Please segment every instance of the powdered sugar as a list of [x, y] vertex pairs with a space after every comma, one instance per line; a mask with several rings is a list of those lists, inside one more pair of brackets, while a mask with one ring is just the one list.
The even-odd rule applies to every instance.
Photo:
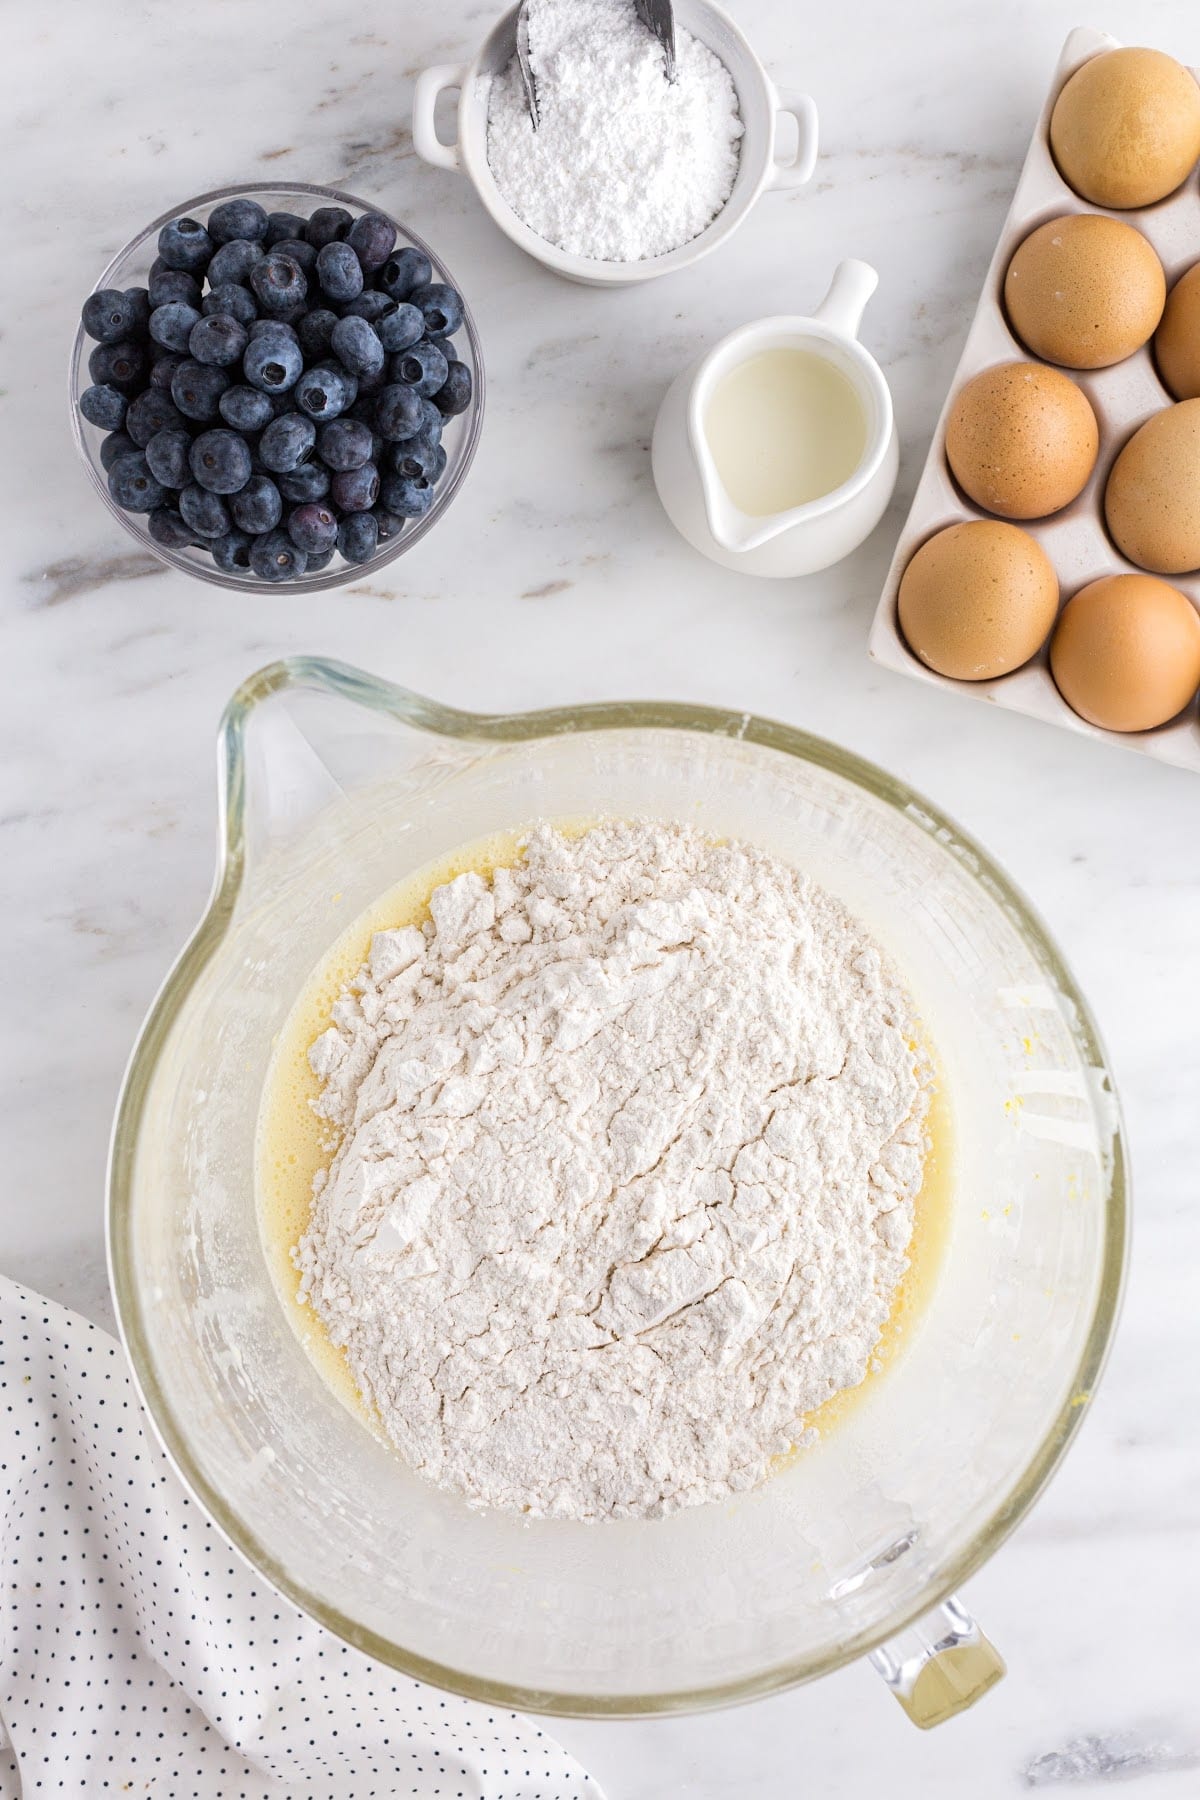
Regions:
[[676, 29], [677, 79], [666, 82], [662, 48], [638, 18], [631, 0], [528, 0], [529, 45], [539, 101], [540, 129], [533, 132], [515, 60], [490, 82], [487, 157], [497, 185], [518, 216], [537, 234], [570, 253], [606, 261], [634, 261], [664, 254], [688, 242], [705, 229], [728, 199], [737, 171], [742, 128], [735, 90], [727, 69], [710, 50], [681, 28]]
[[428, 925], [376, 934], [368, 963], [309, 1057], [323, 1085], [318, 1106], [342, 1137], [297, 1255], [303, 1287], [402, 1456], [429, 1478], [482, 1504], [576, 1518], [658, 1514], [753, 1487], [805, 1432], [805, 1414], [865, 1374], [904, 1266], [923, 1161], [926, 1094], [908, 997], [862, 926], [818, 886], [764, 854], [674, 826], [612, 822], [573, 840], [545, 827], [532, 834], [523, 862], [486, 880], [468, 873], [434, 891]]

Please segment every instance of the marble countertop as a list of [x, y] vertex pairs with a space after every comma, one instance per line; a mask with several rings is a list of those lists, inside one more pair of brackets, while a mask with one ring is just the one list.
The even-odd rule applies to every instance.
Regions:
[[[100, 1321], [111, 1321], [101, 1236], [108, 1120], [141, 1013], [206, 900], [215, 838], [212, 733], [225, 698], [252, 669], [286, 652], [328, 652], [461, 706], [494, 709], [634, 696], [712, 701], [800, 723], [883, 763], [963, 821], [1011, 870], [1064, 946], [1106, 1034], [1127, 1114], [1136, 1184], [1135, 1250], [1123, 1324], [1100, 1398], [1054, 1487], [967, 1595], [1010, 1663], [1010, 1677], [972, 1713], [930, 1736], [915, 1733], [864, 1666], [753, 1707], [673, 1724], [563, 1724], [561, 1734], [619, 1800], [896, 1796], [998, 1800], [1052, 1779], [1091, 1794], [1105, 1767], [1133, 1800], [1174, 1800], [1200, 1785], [1194, 1622], [1200, 1603], [1200, 1453], [1193, 1391], [1200, 1346], [1196, 1051], [1200, 990], [1200, 786], [1193, 775], [874, 669], [863, 650], [874, 602], [1062, 37], [1079, 20], [1074, 0], [919, 0], [823, 8], [740, 0], [737, 16], [776, 78], [811, 90], [822, 113], [823, 155], [809, 190], [766, 197], [735, 240], [693, 272], [609, 294], [558, 282], [494, 230], [464, 182], [416, 161], [406, 127], [412, 76], [424, 65], [469, 55], [494, 13], [478, 0], [434, 8], [220, 0], [196, 10], [156, 0], [63, 1], [7, 31], [0, 132], [10, 173], [0, 285], [6, 610], [0, 840], [6, 883], [3, 1269]], [[65, 360], [80, 298], [114, 249], [160, 209], [220, 183], [263, 176], [327, 182], [379, 199], [433, 241], [476, 308], [492, 386], [476, 469], [449, 515], [409, 556], [335, 594], [238, 598], [163, 571], [104, 515], [74, 462], [63, 405]], [[841, 256], [868, 258], [882, 277], [863, 334], [892, 380], [904, 450], [898, 494], [875, 537], [837, 570], [801, 582], [757, 583], [705, 564], [671, 533], [649, 478], [648, 434], [666, 382], [699, 347], [750, 316], [812, 306]], [[1114, 0], [1094, 24], [1200, 63], [1200, 29], [1191, 0]]]

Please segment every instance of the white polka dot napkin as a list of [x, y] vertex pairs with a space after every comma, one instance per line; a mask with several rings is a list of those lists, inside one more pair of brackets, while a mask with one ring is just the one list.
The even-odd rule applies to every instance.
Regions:
[[120, 1346], [98, 1328], [0, 1277], [0, 1798], [29, 1800], [38, 1795], [149, 1795], [158, 1800], [395, 1800], [604, 1800], [600, 1789], [561, 1748], [526, 1719], [443, 1695], [365, 1658], [295, 1610], [250, 1572], [190, 1498], [143, 1427]]

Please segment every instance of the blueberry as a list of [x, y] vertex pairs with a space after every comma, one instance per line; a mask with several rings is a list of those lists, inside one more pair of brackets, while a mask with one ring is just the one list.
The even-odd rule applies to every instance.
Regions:
[[334, 548], [317, 555], [309, 555], [307, 558], [306, 575], [312, 575], [324, 569], [333, 560]]
[[447, 378], [448, 366], [440, 351], [427, 342], [422, 342], [393, 358], [389, 373], [424, 397], [431, 397], [440, 390]]
[[329, 354], [333, 328], [338, 322], [338, 315], [327, 307], [317, 307], [307, 313], [297, 326], [297, 336], [306, 359], [315, 362]]
[[307, 553], [295, 546], [285, 530], [275, 529], [258, 536], [253, 540], [250, 553], [250, 565], [253, 572], [263, 580], [271, 582], [283, 582], [306, 573]]
[[222, 571], [235, 574], [248, 572], [250, 568], [251, 535], [242, 530], [235, 529], [211, 541], [209, 547], [215, 564]]
[[431, 283], [414, 289], [410, 297], [412, 304], [418, 306], [424, 315], [428, 332], [434, 336], [451, 335], [462, 326], [464, 316], [462, 298], [453, 287], [439, 283]]
[[274, 528], [282, 517], [282, 501], [279, 489], [267, 475], [252, 475], [246, 485], [230, 499], [230, 510], [236, 526], [254, 537]]
[[307, 221], [300, 215], [282, 211], [269, 213], [265, 240], [269, 248], [279, 242], [291, 239], [304, 238]]
[[470, 403], [473, 385], [470, 368], [461, 361], [451, 361], [448, 366], [446, 380], [442, 387], [433, 395], [434, 404], [443, 415], [452, 416], [462, 413]]
[[180, 302], [199, 307], [201, 302], [201, 286], [194, 276], [184, 271], [164, 267], [152, 270], [148, 278], [148, 298], [152, 309], [173, 302]]
[[263, 331], [251, 337], [243, 357], [243, 371], [247, 382], [257, 389], [272, 394], [286, 392], [294, 386], [303, 371], [304, 359], [299, 345], [292, 338]]
[[444, 336], [440, 337], [431, 335], [428, 341], [441, 351], [448, 363], [455, 360], [459, 360], [452, 337]]
[[440, 480], [445, 471], [448, 461], [448, 455], [444, 445], [440, 444], [436, 446], [434, 467], [428, 478], [431, 482], [435, 483]]
[[317, 248], [303, 239], [285, 239], [273, 246], [273, 253], [286, 256], [297, 263], [308, 278], [316, 266]]
[[143, 286], [135, 286], [124, 290], [124, 297], [132, 309], [133, 319], [131, 335], [137, 337], [144, 336], [148, 330], [151, 307], [147, 288]]
[[92, 294], [84, 303], [81, 316], [84, 329], [88, 336], [102, 344], [115, 343], [132, 336], [137, 328], [138, 314], [136, 306], [125, 293], [114, 289], [104, 289]]
[[295, 410], [295, 402], [293, 393], [289, 390], [268, 393], [265, 397], [270, 400], [272, 418], [277, 418], [284, 414]]
[[346, 471], [338, 471], [332, 478], [330, 492], [333, 503], [345, 513], [356, 513], [365, 512], [374, 505], [379, 496], [380, 476], [374, 463], [368, 462], [360, 467]]
[[440, 446], [415, 439], [406, 443], [399, 443], [393, 446], [390, 462], [391, 469], [398, 475], [411, 480], [422, 479], [432, 482], [435, 478], [434, 471], [436, 467]]
[[161, 506], [150, 512], [147, 521], [147, 529], [154, 541], [164, 548], [180, 549], [193, 545], [196, 536], [177, 510], [169, 506]]
[[217, 287], [230, 284], [246, 285], [253, 268], [264, 259], [265, 253], [261, 242], [237, 239], [224, 244], [215, 254], [208, 268], [207, 274], [210, 287]]
[[363, 271], [354, 250], [347, 244], [336, 241], [322, 246], [317, 258], [316, 275], [325, 296], [334, 301], [352, 301], [362, 292], [364, 284]]
[[108, 472], [108, 486], [110, 494], [117, 505], [126, 511], [147, 513], [164, 504], [167, 498], [166, 491], [153, 475], [142, 451], [117, 457]]
[[131, 340], [116, 343], [96, 345], [88, 358], [88, 369], [92, 382], [98, 385], [110, 385], [125, 393], [143, 386], [149, 358], [142, 346]]
[[171, 397], [178, 408], [187, 418], [205, 423], [215, 420], [219, 415], [219, 401], [221, 396], [233, 383], [229, 371], [202, 365], [186, 358], [175, 372], [171, 385]]
[[387, 295], [375, 289], [365, 288], [363, 292], [350, 301], [339, 304], [340, 316], [364, 318], [374, 325], [382, 317], [393, 310], [397, 303]]
[[210, 238], [216, 245], [223, 245], [233, 240], [261, 240], [267, 236], [269, 221], [265, 209], [257, 202], [245, 196], [238, 196], [218, 204], [209, 215], [207, 227]]
[[384, 263], [378, 277], [377, 284], [382, 290], [398, 301], [408, 301], [414, 291], [428, 286], [432, 278], [432, 266], [427, 256], [414, 248], [407, 247], [402, 249]]
[[445, 422], [443, 416], [431, 400], [421, 397], [420, 402], [422, 414], [421, 421], [413, 437], [413, 441], [434, 446], [440, 442]]
[[284, 339], [294, 344], [299, 344], [298, 333], [293, 324], [275, 316], [256, 319], [247, 329], [251, 341], [260, 337], [273, 337], [277, 340]]
[[102, 466], [107, 473], [113, 464], [121, 455], [136, 454], [138, 448], [125, 431], [116, 431], [105, 437], [100, 446], [99, 455]]
[[359, 395], [370, 398], [376, 395], [388, 384], [389, 378], [385, 359], [375, 370], [356, 377]]
[[378, 521], [369, 511], [359, 511], [351, 514], [341, 522], [337, 536], [337, 548], [346, 561], [357, 564], [369, 562], [376, 555], [378, 544]]
[[378, 269], [389, 259], [396, 241], [396, 227], [384, 215], [371, 210], [354, 220], [345, 240], [355, 251], [363, 269], [368, 272]]
[[214, 247], [207, 231], [196, 219], [185, 217], [164, 225], [158, 237], [159, 256], [169, 268], [190, 272], [204, 269], [211, 259]]
[[190, 483], [182, 489], [178, 499], [179, 510], [184, 520], [199, 537], [216, 538], [227, 534], [233, 527], [228, 507], [220, 496], [195, 483]]
[[289, 515], [287, 522], [288, 535], [295, 546], [307, 554], [320, 554], [336, 545], [338, 532], [338, 519], [330, 506], [318, 500], [297, 507]]
[[265, 393], [244, 384], [229, 388], [220, 397], [218, 405], [221, 418], [233, 429], [244, 432], [256, 432], [262, 430], [275, 415], [271, 397]]
[[188, 340], [188, 352], [195, 361], [207, 366], [226, 368], [240, 362], [248, 342], [247, 329], [231, 316], [219, 313], [200, 318], [193, 327]]
[[249, 271], [248, 283], [262, 308], [269, 313], [284, 313], [305, 299], [308, 284], [304, 272], [295, 260], [272, 250]]
[[247, 287], [231, 282], [227, 282], [213, 288], [204, 298], [201, 304], [202, 313], [207, 316], [228, 316], [238, 321], [243, 327], [248, 328], [257, 318], [257, 306], [253, 295]]
[[294, 470], [278, 476], [276, 484], [282, 497], [291, 504], [299, 504], [324, 497], [330, 490], [331, 480], [329, 472], [318, 460], [302, 463]]
[[357, 383], [355, 377], [336, 363], [326, 362], [317, 365], [304, 373], [296, 384], [295, 391], [297, 403], [312, 418], [322, 420], [335, 418], [347, 410], [357, 396]]
[[202, 316], [198, 308], [183, 301], [172, 301], [159, 306], [152, 312], [149, 330], [152, 338], [165, 349], [182, 354], [188, 352], [190, 333]]
[[352, 214], [340, 207], [324, 207], [316, 210], [304, 226], [303, 234], [309, 243], [320, 249], [330, 243], [346, 237], [353, 223]]
[[421, 398], [410, 386], [394, 383], [383, 388], [376, 399], [376, 427], [386, 439], [401, 440], [413, 437], [424, 420]]
[[378, 504], [372, 508], [372, 515], [376, 522], [379, 544], [388, 542], [399, 536], [407, 524], [407, 520]]
[[91, 424], [107, 432], [117, 432], [125, 422], [128, 403], [125, 395], [109, 384], [94, 384], [86, 389], [79, 398], [78, 404], [80, 413]]
[[334, 471], [348, 471], [360, 468], [370, 459], [372, 440], [371, 430], [365, 423], [343, 416], [323, 425], [317, 437], [317, 452], [327, 467]]
[[376, 331], [386, 351], [393, 353], [403, 352], [419, 342], [424, 335], [425, 325], [424, 318], [419, 309], [405, 302], [393, 303], [392, 309], [375, 322]]
[[296, 412], [289, 412], [273, 420], [263, 432], [258, 448], [261, 459], [267, 469], [277, 473], [290, 473], [311, 456], [316, 440], [316, 428], [311, 419]]
[[251, 453], [244, 439], [238, 433], [223, 427], [219, 427], [199, 435], [192, 444], [189, 459], [192, 476], [199, 485], [210, 492], [223, 495], [236, 493], [249, 480], [251, 473]]
[[167, 426], [151, 437], [145, 448], [146, 459], [153, 475], [166, 488], [179, 489], [188, 484], [191, 478], [189, 460], [191, 437], [187, 430]]
[[154, 362], [150, 371], [150, 385], [158, 390], [169, 393], [176, 372], [187, 359], [178, 353], [164, 352]]
[[184, 427], [185, 420], [168, 393], [151, 386], [130, 403], [126, 419], [126, 429], [135, 443], [144, 450], [155, 435], [164, 430], [176, 430]]
[[418, 519], [428, 511], [434, 496], [434, 486], [422, 477], [411, 478], [391, 473], [381, 482], [381, 500], [387, 509], [405, 518]]
[[338, 320], [331, 337], [331, 347], [336, 357], [354, 377], [370, 376], [383, 368], [386, 359], [384, 349], [375, 330], [366, 319], [359, 317], [345, 317]]

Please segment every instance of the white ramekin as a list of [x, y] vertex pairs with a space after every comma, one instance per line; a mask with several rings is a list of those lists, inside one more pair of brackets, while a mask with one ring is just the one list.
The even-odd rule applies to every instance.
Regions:
[[[765, 187], [796, 188], [810, 180], [817, 156], [818, 130], [816, 106], [808, 95], [777, 89], [736, 24], [711, 0], [676, 0], [676, 22], [714, 51], [728, 69], [736, 90], [744, 128], [738, 172], [730, 198], [712, 223], [691, 242], [665, 255], [633, 262], [606, 262], [567, 253], [532, 231], [516, 214], [498, 189], [487, 160], [487, 106], [489, 77], [507, 64], [515, 52], [515, 6], [498, 21], [469, 65], [439, 65], [423, 72], [416, 81], [413, 100], [412, 135], [417, 154], [432, 165], [466, 173], [495, 223], [528, 254], [565, 277], [589, 285], [620, 287], [686, 268], [730, 236], [743, 221]], [[434, 109], [440, 94], [453, 88], [459, 90], [456, 142], [449, 144], [438, 138]], [[792, 115], [799, 130], [795, 150], [780, 156], [780, 116]]]

